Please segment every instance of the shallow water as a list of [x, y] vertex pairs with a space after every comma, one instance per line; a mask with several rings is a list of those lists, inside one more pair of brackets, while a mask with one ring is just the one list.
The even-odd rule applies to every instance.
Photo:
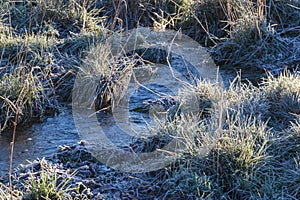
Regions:
[[[57, 148], [61, 145], [72, 145], [80, 140], [76, 128], [75, 128], [70, 108], [62, 108], [60, 114], [54, 117], [50, 117], [42, 123], [34, 124], [30, 127], [23, 130], [17, 129], [14, 148], [13, 165], [15, 167], [22, 163], [23, 164], [28, 164], [27, 160], [32, 161], [38, 157], [41, 158], [45, 156], [48, 156], [57, 151]], [[9, 132], [5, 132], [0, 135], [0, 175], [6, 174], [9, 170], [9, 166], [10, 144], [12, 137], [11, 131]]]

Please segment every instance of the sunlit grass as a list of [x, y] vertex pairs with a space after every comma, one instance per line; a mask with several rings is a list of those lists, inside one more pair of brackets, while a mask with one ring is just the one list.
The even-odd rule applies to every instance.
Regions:
[[30, 176], [25, 184], [26, 192], [23, 196], [23, 199], [43, 199], [47, 200], [54, 199], [71, 199], [70, 193], [69, 195], [68, 192], [75, 189], [69, 184], [69, 183], [72, 178], [74, 174], [70, 176], [66, 175], [65, 178], [63, 175], [59, 174], [55, 171], [55, 168], [51, 168], [49, 164], [50, 168], [45, 168], [48, 167], [43, 165], [45, 164], [42, 160], [41, 165], [41, 171], [39, 175], [37, 175], [33, 173], [30, 174]]
[[51, 109], [55, 108], [55, 101], [52, 99], [54, 94], [53, 88], [51, 88], [51, 83], [48, 78], [46, 72], [39, 68], [32, 68], [24, 66], [19, 66], [18, 68], [12, 69], [12, 73], [7, 73], [3, 75], [0, 81], [0, 86], [1, 124], [1, 131], [8, 127], [12, 127], [14, 122], [16, 113], [18, 113], [18, 118], [17, 123], [23, 123], [27, 122], [32, 119], [38, 119], [46, 114], [47, 109]]
[[[158, 173], [165, 190], [160, 194], [162, 198], [183, 199], [181, 198], [202, 199], [257, 199], [298, 198], [300, 194], [299, 170], [299, 113], [291, 113], [291, 110], [278, 109], [278, 113], [274, 113], [274, 106], [283, 106], [292, 102], [295, 107], [288, 106], [287, 108], [300, 108], [299, 104], [300, 100], [294, 98], [290, 101], [279, 102], [275, 100], [282, 96], [293, 94], [299, 90], [299, 75], [285, 72], [275, 78], [270, 74], [261, 87], [241, 83], [238, 76], [228, 89], [220, 87], [220, 85], [207, 82], [190, 88], [191, 93], [183, 92], [180, 100], [191, 99], [191, 94], [199, 94], [197, 102], [205, 107], [198, 107], [198, 113], [193, 110], [193, 114], [186, 112], [181, 112], [180, 116], [172, 122], [164, 123], [157, 123], [157, 136], [136, 142], [140, 148], [136, 148], [137, 151], [146, 152], [152, 151], [156, 148], [163, 148], [172, 140], [176, 140], [178, 144], [176, 151], [173, 155], [177, 157], [177, 161], [168, 168], [166, 176], [164, 170]], [[210, 112], [203, 118], [202, 114], [205, 109]], [[180, 108], [184, 110], [183, 102]], [[202, 102], [211, 102], [206, 104]]]
[[281, 127], [280, 126], [286, 127], [287, 126], [296, 119], [296, 115], [300, 115], [300, 77], [298, 73], [290, 74], [292, 73], [284, 72], [277, 77], [270, 75], [268, 77], [262, 84], [262, 89], [266, 98], [267, 98], [270, 106], [269, 112], [270, 112], [271, 123], [275, 126]]

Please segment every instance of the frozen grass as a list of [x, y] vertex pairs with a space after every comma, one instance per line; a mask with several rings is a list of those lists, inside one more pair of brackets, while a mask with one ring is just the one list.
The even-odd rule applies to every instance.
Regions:
[[[57, 169], [51, 165], [46, 162], [45, 160], [41, 160], [40, 165], [41, 165], [41, 169], [40, 173], [30, 172], [30, 176], [24, 184], [25, 192], [21, 199], [43, 199], [47, 200], [58, 199], [71, 199], [75, 198], [77, 192], [75, 188], [70, 183], [73, 178], [75, 173], [69, 175], [64, 172]], [[84, 195], [80, 196], [78, 194], [78, 198], [87, 199], [87, 197], [84, 198]], [[72, 191], [74, 196], [71, 196]]]
[[30, 120], [35, 119], [40, 119], [51, 112], [50, 110], [56, 108], [56, 103], [54, 99], [54, 90], [51, 84], [51, 82], [47, 76], [47, 71], [44, 71], [37, 67], [33, 68], [28, 67], [24, 66], [23, 67], [19, 66], [18, 68], [11, 71], [11, 73], [7, 73], [3, 75], [0, 82], [1, 114], [1, 131], [8, 127], [12, 127], [14, 122], [16, 113], [18, 112], [18, 118], [17, 123], [26, 123]]
[[[266, 69], [278, 74], [286, 66], [292, 67], [298, 65], [300, 52], [299, 45], [300, 41], [298, 35], [299, 35], [300, 15], [300, 2], [296, 0], [273, 1], [275, 0], [257, 0], [253, 1], [247, 0], [202, 0], [198, 1], [188, 0], [162, 0], [156, 1], [140, 0], [136, 1], [130, 0], [126, 2], [115, 0], [117, 1], [104, 1], [104, 12], [108, 19], [109, 24], [115, 24], [111, 29], [121, 30], [121, 26], [127, 29], [132, 29], [139, 25], [144, 26], [151, 26], [158, 30], [162, 30], [169, 28], [180, 30], [195, 39], [205, 46], [209, 46], [214, 59], [218, 65], [230, 67], [250, 67], [253, 69]], [[118, 19], [114, 18], [117, 13]]]
[[[206, 81], [198, 82], [198, 86], [187, 86], [180, 94], [180, 105], [181, 113], [175, 120], [157, 124], [155, 131], [158, 135], [144, 139], [140, 139], [131, 148], [136, 152], [149, 152], [162, 147], [172, 140], [177, 140], [179, 149], [171, 155], [177, 156], [176, 162], [150, 176], [144, 178], [152, 180], [152, 184], [156, 185], [155, 197], [159, 199], [276, 199], [299, 199], [300, 195], [299, 164], [300, 140], [299, 89], [299, 78], [297, 74], [286, 71], [277, 77], [269, 75], [267, 79], [263, 80], [260, 87], [242, 84], [238, 76], [227, 90], [220, 85]], [[24, 198], [29, 195], [46, 195], [57, 190], [59, 195], [70, 195], [67, 187], [60, 187], [60, 183], [52, 185], [55, 178], [52, 167], [48, 167], [33, 176], [40, 178], [29, 178], [24, 187], [30, 189], [24, 197], [24, 191], [13, 191], [17, 194], [23, 194]], [[285, 96], [295, 95], [298, 98], [285, 98], [285, 101], [277, 101]], [[294, 109], [284, 109], [287, 104], [295, 105]], [[2, 195], [9, 192], [3, 188]], [[280, 115], [274, 111], [279, 108]], [[190, 102], [196, 102], [191, 108]]]
[[114, 107], [114, 104], [121, 100], [124, 95], [126, 94], [127, 86], [130, 80], [132, 69], [138, 61], [138, 59], [130, 56], [124, 56], [116, 54], [113, 54], [113, 50], [111, 45], [107, 41], [91, 47], [89, 51], [86, 53], [86, 57], [82, 61], [82, 65], [78, 69], [78, 73], [76, 77], [77, 84], [75, 84], [72, 92], [73, 98], [73, 103], [79, 103], [80, 105], [93, 106], [97, 111], [102, 110], [109, 110]]
[[[270, 69], [273, 73], [277, 73], [286, 66], [293, 67], [299, 63], [299, 31], [299, 1], [248, 1], [210, 1], [204, 0], [198, 1], [186, 0], [148, 1], [140, 0], [136, 1], [130, 0], [126, 1], [51, 1], [11, 1], [1, 2], [0, 19], [0, 27], [1, 75], [9, 68], [25, 65], [32, 68], [38, 67], [52, 75], [51, 79], [57, 100], [70, 101], [72, 88], [76, 72], [82, 67], [87, 60], [81, 62], [89, 54], [89, 49], [116, 31], [128, 30], [137, 26], [152, 26], [157, 30], [163, 30], [167, 28], [181, 29], [185, 33], [209, 47], [216, 62], [223, 67], [245, 67]], [[100, 60], [106, 60], [97, 55]]]
[[1, 2], [0, 19], [0, 49], [1, 53], [0, 62], [0, 82], [1, 86], [0, 93], [1, 100], [0, 101], [1, 108], [0, 117], [0, 131], [12, 127], [15, 113], [18, 109], [19, 115], [18, 124], [23, 124], [37, 119], [41, 119], [45, 116], [54, 112], [58, 108], [57, 99], [64, 101], [70, 100], [72, 88], [76, 72], [80, 63], [80, 59], [85, 56], [84, 53], [92, 45], [99, 42], [103, 37], [105, 33], [105, 29], [101, 24], [104, 19], [97, 14], [98, 8], [94, 3], [82, 1], [63, 2], [57, 1], [8, 1]]
[[[158, 137], [145, 139], [142, 143], [139, 139], [140, 151], [147, 152], [152, 151], [156, 148], [163, 148], [172, 138], [178, 140], [178, 147], [183, 147], [177, 153], [177, 161], [167, 169], [160, 171], [157, 176], [160, 180], [158, 184], [162, 184], [164, 189], [159, 194], [159, 198], [184, 199], [281, 199], [296, 199], [300, 198], [299, 165], [299, 116], [299, 80], [299, 76], [285, 72], [276, 78], [271, 75], [263, 82], [263, 86], [258, 88], [251, 85], [242, 85], [238, 77], [227, 91], [217, 85], [209, 83], [199, 84], [198, 91], [207, 90], [198, 97], [206, 102], [214, 102], [216, 103], [204, 104], [207, 108], [200, 108], [199, 113], [206, 109], [210, 111], [208, 116], [204, 117], [200, 114], [189, 114], [182, 112], [180, 120], [164, 124], [158, 124]], [[293, 95], [295, 98], [285, 98], [285, 101], [277, 101], [285, 96]], [[282, 90], [286, 85], [289, 89]], [[197, 92], [197, 87], [191, 89]], [[288, 104], [294, 105], [285, 107]], [[190, 98], [189, 94], [186, 98]]]
[[[220, 1], [219, 10], [218, 20], [218, 25], [222, 27], [217, 27], [213, 30], [207, 29], [213, 36], [210, 36], [214, 42], [214, 46], [211, 51], [216, 63], [222, 65], [244, 67], [250, 67], [270, 70], [276, 73], [284, 69], [284, 66], [295, 66], [299, 61], [299, 38], [295, 37], [295, 32], [299, 32], [299, 20], [294, 18], [296, 16], [300, 17], [299, 2], [295, 1], [258, 1]], [[211, 24], [202, 20], [200, 24]], [[282, 22], [286, 22], [290, 20], [285, 26]], [[204, 19], [201, 15], [198, 19]], [[220, 37], [221, 32], [224, 35]], [[207, 27], [212, 27], [208, 25]]]
[[[118, 61], [110, 54], [109, 46], [101, 41], [114, 31], [133, 28], [138, 25], [151, 26], [158, 30], [169, 28], [181, 29], [185, 33], [210, 48], [215, 61], [222, 66], [262, 68], [271, 70], [277, 73], [286, 66], [293, 67], [299, 65], [300, 49], [299, 32], [300, 20], [299, 1], [288, 0], [276, 1], [225, 0], [217, 1], [168, 0], [150, 1], [146, 0], [110, 1], [11, 1], [1, 2], [0, 19], [0, 48], [1, 52], [0, 67], [0, 118], [1, 130], [11, 127], [17, 110], [19, 114], [19, 124], [41, 117], [56, 109], [57, 99], [70, 100], [75, 74], [79, 71], [83, 80], [90, 84], [90, 89], [99, 88], [96, 98], [110, 100], [111, 96], [116, 94], [111, 83], [122, 74], [116, 73], [118, 66], [111, 63]], [[216, 84], [198, 81], [197, 86], [187, 87], [180, 95], [182, 115], [174, 121], [157, 125], [157, 137], [140, 141], [134, 150], [146, 152], [162, 147], [174, 137], [178, 139], [181, 150], [175, 163], [163, 170], [156, 172], [160, 190], [156, 192], [158, 198], [184, 199], [300, 199], [299, 143], [300, 139], [300, 81], [298, 73], [285, 72], [277, 76], [269, 75], [258, 87], [248, 84], [243, 84], [238, 76], [227, 90]], [[60, 184], [61, 180], [69, 180], [49, 167], [39, 174], [34, 173], [25, 185], [26, 190], [12, 193], [4, 185], [0, 186], [0, 198], [7, 199], [12, 195], [16, 198], [35, 198], [44, 196], [61, 198], [68, 195], [68, 188]], [[95, 104], [95, 96], [87, 96], [91, 101]], [[209, 151], [203, 151], [204, 146], [209, 146]]]
[[[89, 196], [91, 195], [89, 190], [81, 183], [74, 183], [74, 180], [76, 172], [71, 172], [64, 170], [59, 167], [47, 162], [44, 158], [33, 164], [33, 166], [26, 175], [25, 179], [14, 178], [15, 183], [19, 188], [19, 190], [13, 189], [13, 191], [9, 192], [10, 190], [5, 185], [1, 184], [0, 191], [0, 199], [12, 199], [35, 200], [41, 200], [39, 199], [48, 200], [76, 199], [90, 199]], [[35, 167], [38, 167], [38, 171]]]
[[111, 66], [113, 59], [110, 46], [107, 44], [103, 44], [101, 43], [91, 49], [87, 54], [86, 60], [84, 58], [83, 64], [79, 67], [79, 71], [76, 78], [78, 84], [75, 84], [72, 94], [74, 101], [76, 98], [76, 102], [72, 103], [87, 104], [86, 106], [96, 106], [98, 111], [99, 107], [103, 108], [111, 105], [111, 96], [112, 90], [111, 85], [112, 77], [115, 71]]

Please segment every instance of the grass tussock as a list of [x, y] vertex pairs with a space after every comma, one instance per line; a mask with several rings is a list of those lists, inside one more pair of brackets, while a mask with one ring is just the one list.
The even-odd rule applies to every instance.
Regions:
[[87, 30], [97, 30], [99, 26], [103, 21], [102, 17], [97, 17], [97, 13], [101, 13], [98, 6], [99, 2], [75, 1], [60, 1], [53, 0], [49, 1], [29, 1], [7, 2], [2, 2], [2, 21], [3, 25], [11, 26], [9, 27], [17, 32], [11, 32], [15, 34], [32, 33], [41, 33], [50, 36], [54, 36], [64, 38], [69, 35], [68, 31], [72, 31], [74, 33], [79, 33], [82, 29]]
[[[298, 113], [300, 98], [287, 98], [283, 101], [277, 101], [285, 96], [298, 95], [298, 75], [285, 72], [276, 78], [271, 75], [263, 82], [261, 87], [243, 84], [238, 77], [231, 85], [229, 89], [225, 89], [216, 84], [206, 82], [189, 89], [194, 91], [193, 94], [200, 94], [198, 102], [207, 107], [199, 107], [198, 112], [185, 112], [184, 103], [181, 103], [181, 113], [175, 121], [164, 123], [158, 123], [157, 135], [143, 140], [139, 138], [137, 151], [149, 152], [159, 148], [165, 148], [170, 141], [174, 140], [178, 143], [175, 154], [177, 158], [176, 162], [167, 168], [157, 173], [157, 177], [163, 189], [159, 193], [159, 198], [186, 199], [274, 199], [282, 198], [287, 199], [296, 199], [300, 197], [299, 166], [299, 111]], [[182, 93], [181, 101], [191, 98], [190, 93]], [[287, 86], [290, 89], [281, 89]], [[207, 105], [201, 102], [209, 102]], [[285, 107], [288, 103], [292, 105]]]
[[299, 83], [300, 79], [298, 74], [283, 73], [276, 77], [270, 75], [262, 84], [263, 89], [265, 93], [266, 98], [270, 101], [270, 106], [271, 118], [278, 123], [280, 120], [284, 125], [296, 119], [296, 116], [300, 114], [299, 110], [300, 106], [299, 102], [300, 100], [300, 87]]
[[[221, 65], [233, 66], [237, 66], [266, 69], [274, 71], [276, 73], [287, 65], [296, 65], [300, 61], [294, 56], [299, 54], [299, 47], [298, 49], [299, 40], [293, 35], [292, 30], [298, 32], [299, 20], [293, 19], [294, 16], [300, 16], [299, 7], [299, 2], [295, 1], [259, 1], [219, 1], [219, 15], [213, 15], [218, 16], [217, 20], [219, 26], [212, 31], [208, 29], [210, 22], [203, 21], [207, 19], [203, 15], [197, 18], [202, 19], [201, 24], [207, 24], [206, 30], [213, 35], [209, 36], [214, 42], [212, 53], [216, 62]], [[285, 31], [291, 34], [284, 34]], [[283, 21], [286, 23], [284, 26]], [[288, 29], [292, 31], [290, 33]]]
[[80, 103], [81, 105], [85, 104], [89, 106], [94, 106], [97, 111], [104, 109], [104, 110], [111, 109], [111, 107], [114, 107], [114, 103], [118, 103], [126, 93], [128, 83], [129, 83], [132, 72], [133, 67], [138, 64], [139, 60], [138, 57], [132, 56], [124, 56], [113, 53], [113, 48], [108, 42], [104, 42], [94, 46], [87, 52], [86, 56], [83, 60], [82, 65], [78, 69], [78, 73], [76, 79], [76, 83], [72, 92], [73, 98], [73, 103]]
[[[11, 192], [5, 185], [1, 185], [0, 192], [0, 199], [13, 199], [36, 200], [42, 199], [45, 200], [51, 200], [74, 199], [90, 199], [91, 194], [89, 189], [81, 183], [74, 183], [76, 172], [70, 172], [60, 168], [59, 166], [56, 166], [49, 163], [44, 159], [37, 162], [33, 163], [30, 169], [26, 169], [30, 171], [25, 174], [25, 172], [20, 180], [16, 176], [14, 179], [16, 187]], [[16, 189], [18, 186], [18, 190]]]
[[8, 127], [12, 126], [15, 121], [16, 114], [18, 113], [18, 118], [16, 122], [19, 124], [26, 123], [31, 119], [39, 119], [45, 116], [50, 114], [52, 109], [55, 109], [57, 105], [54, 98], [54, 90], [50, 80], [48, 79], [46, 71], [42, 71], [40, 68], [36, 68], [32, 69], [25, 66], [21, 67], [19, 66], [18, 68], [14, 69], [9, 73], [5, 73], [2, 77], [0, 82], [1, 114], [1, 131]]

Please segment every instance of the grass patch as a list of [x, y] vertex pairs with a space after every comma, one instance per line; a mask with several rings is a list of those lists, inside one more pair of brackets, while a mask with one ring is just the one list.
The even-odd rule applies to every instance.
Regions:
[[77, 70], [81, 63], [81, 59], [85, 56], [84, 51], [88, 50], [94, 44], [99, 42], [105, 36], [105, 29], [103, 25], [104, 19], [98, 12], [100, 8], [99, 3], [82, 1], [21, 1], [15, 2], [9, 1], [7, 2], [1, 2], [0, 19], [0, 77], [1, 81], [0, 98], [1, 112], [0, 116], [1, 131], [7, 128], [11, 128], [13, 124], [12, 121], [17, 110], [19, 110], [19, 115], [18, 124], [23, 124], [40, 119], [57, 109], [58, 104], [57, 100], [66, 101], [70, 101], [72, 88]]
[[41, 170], [39, 174], [31, 173], [28, 179], [25, 183], [24, 187], [26, 192], [25, 193], [22, 198], [23, 199], [72, 199], [72, 196], [70, 195], [70, 191], [75, 190], [70, 183], [71, 180], [74, 176], [74, 174], [69, 175], [71, 176], [66, 175], [58, 170], [50, 167], [52, 166], [46, 163], [42, 163], [44, 162], [42, 159], [41, 164]]
[[5, 199], [10, 199], [8, 198], [17, 199], [31, 200], [36, 199], [50, 200], [73, 199], [90, 199], [91, 195], [90, 190], [86, 186], [79, 182], [74, 181], [77, 172], [71, 172], [67, 170], [63, 169], [59, 166], [52, 164], [48, 162], [44, 159], [34, 163], [33, 162], [32, 166], [27, 168], [28, 171], [24, 172], [21, 176], [22, 178], [18, 177], [14, 177], [15, 186], [12, 192], [3, 184], [1, 185], [0, 192], [0, 198]]
[[300, 5], [298, 1], [292, 1], [288, 0], [280, 1], [269, 0], [265, 1], [259, 0], [252, 1], [248, 0], [213, 1], [209, 0], [194, 1], [190, 0], [144, 1], [142, 0], [136, 1], [129, 0], [125, 2], [117, 1], [104, 1], [105, 16], [108, 16], [108, 23], [115, 26], [111, 29], [121, 30], [121, 26], [127, 30], [139, 26], [150, 26], [160, 30], [164, 30], [168, 28], [179, 30], [206, 46], [210, 47], [214, 60], [218, 65], [234, 67], [249, 67], [253, 69], [265, 69], [273, 71], [275, 74], [284, 69], [285, 66], [294, 67], [299, 63], [299, 39], [297, 36], [299, 32]]
[[17, 123], [20, 124], [26, 123], [33, 119], [40, 119], [44, 116], [49, 115], [52, 111], [50, 110], [56, 109], [56, 105], [54, 97], [54, 90], [48, 77], [46, 72], [40, 68], [31, 68], [24, 66], [19, 66], [18, 68], [14, 69], [9, 73], [5, 73], [2, 77], [0, 82], [1, 114], [1, 131], [8, 127], [12, 127], [14, 122], [16, 113], [18, 112], [18, 117]]
[[270, 107], [269, 110], [271, 119], [270, 123], [272, 123], [274, 127], [281, 127], [281, 126], [285, 127], [296, 120], [300, 113], [299, 109], [300, 107], [300, 78], [298, 73], [293, 74], [286, 72], [282, 72], [279, 76], [275, 78], [274, 76], [270, 75], [268, 77], [262, 84], [262, 89], [266, 98], [268, 99]]
[[[300, 194], [299, 169], [299, 114], [294, 111], [299, 108], [300, 98], [293, 98], [277, 101], [285, 96], [296, 95], [299, 89], [298, 82], [298, 75], [286, 71], [277, 77], [269, 75], [267, 79], [262, 81], [262, 86], [258, 87], [242, 83], [238, 76], [228, 89], [223, 88], [216, 84], [203, 82], [197, 86], [190, 88], [191, 93], [182, 93], [181, 101], [192, 98], [190, 94], [199, 94], [196, 102], [206, 107], [197, 107], [199, 112], [182, 112], [177, 120], [171, 122], [158, 124], [157, 135], [144, 140], [139, 139], [137, 143], [139, 148], [135, 147], [136, 152], [150, 152], [158, 148], [162, 148], [172, 140], [176, 140], [178, 149], [176, 151], [177, 161], [165, 169], [156, 172], [157, 183], [162, 185], [162, 190], [157, 192], [158, 198], [187, 199], [273, 199], [281, 198], [288, 199], [298, 199]], [[201, 114], [205, 110], [209, 111], [205, 117]], [[181, 103], [182, 110], [185, 104]], [[286, 103], [291, 105], [285, 107]], [[209, 102], [208, 105], [202, 102]]]

